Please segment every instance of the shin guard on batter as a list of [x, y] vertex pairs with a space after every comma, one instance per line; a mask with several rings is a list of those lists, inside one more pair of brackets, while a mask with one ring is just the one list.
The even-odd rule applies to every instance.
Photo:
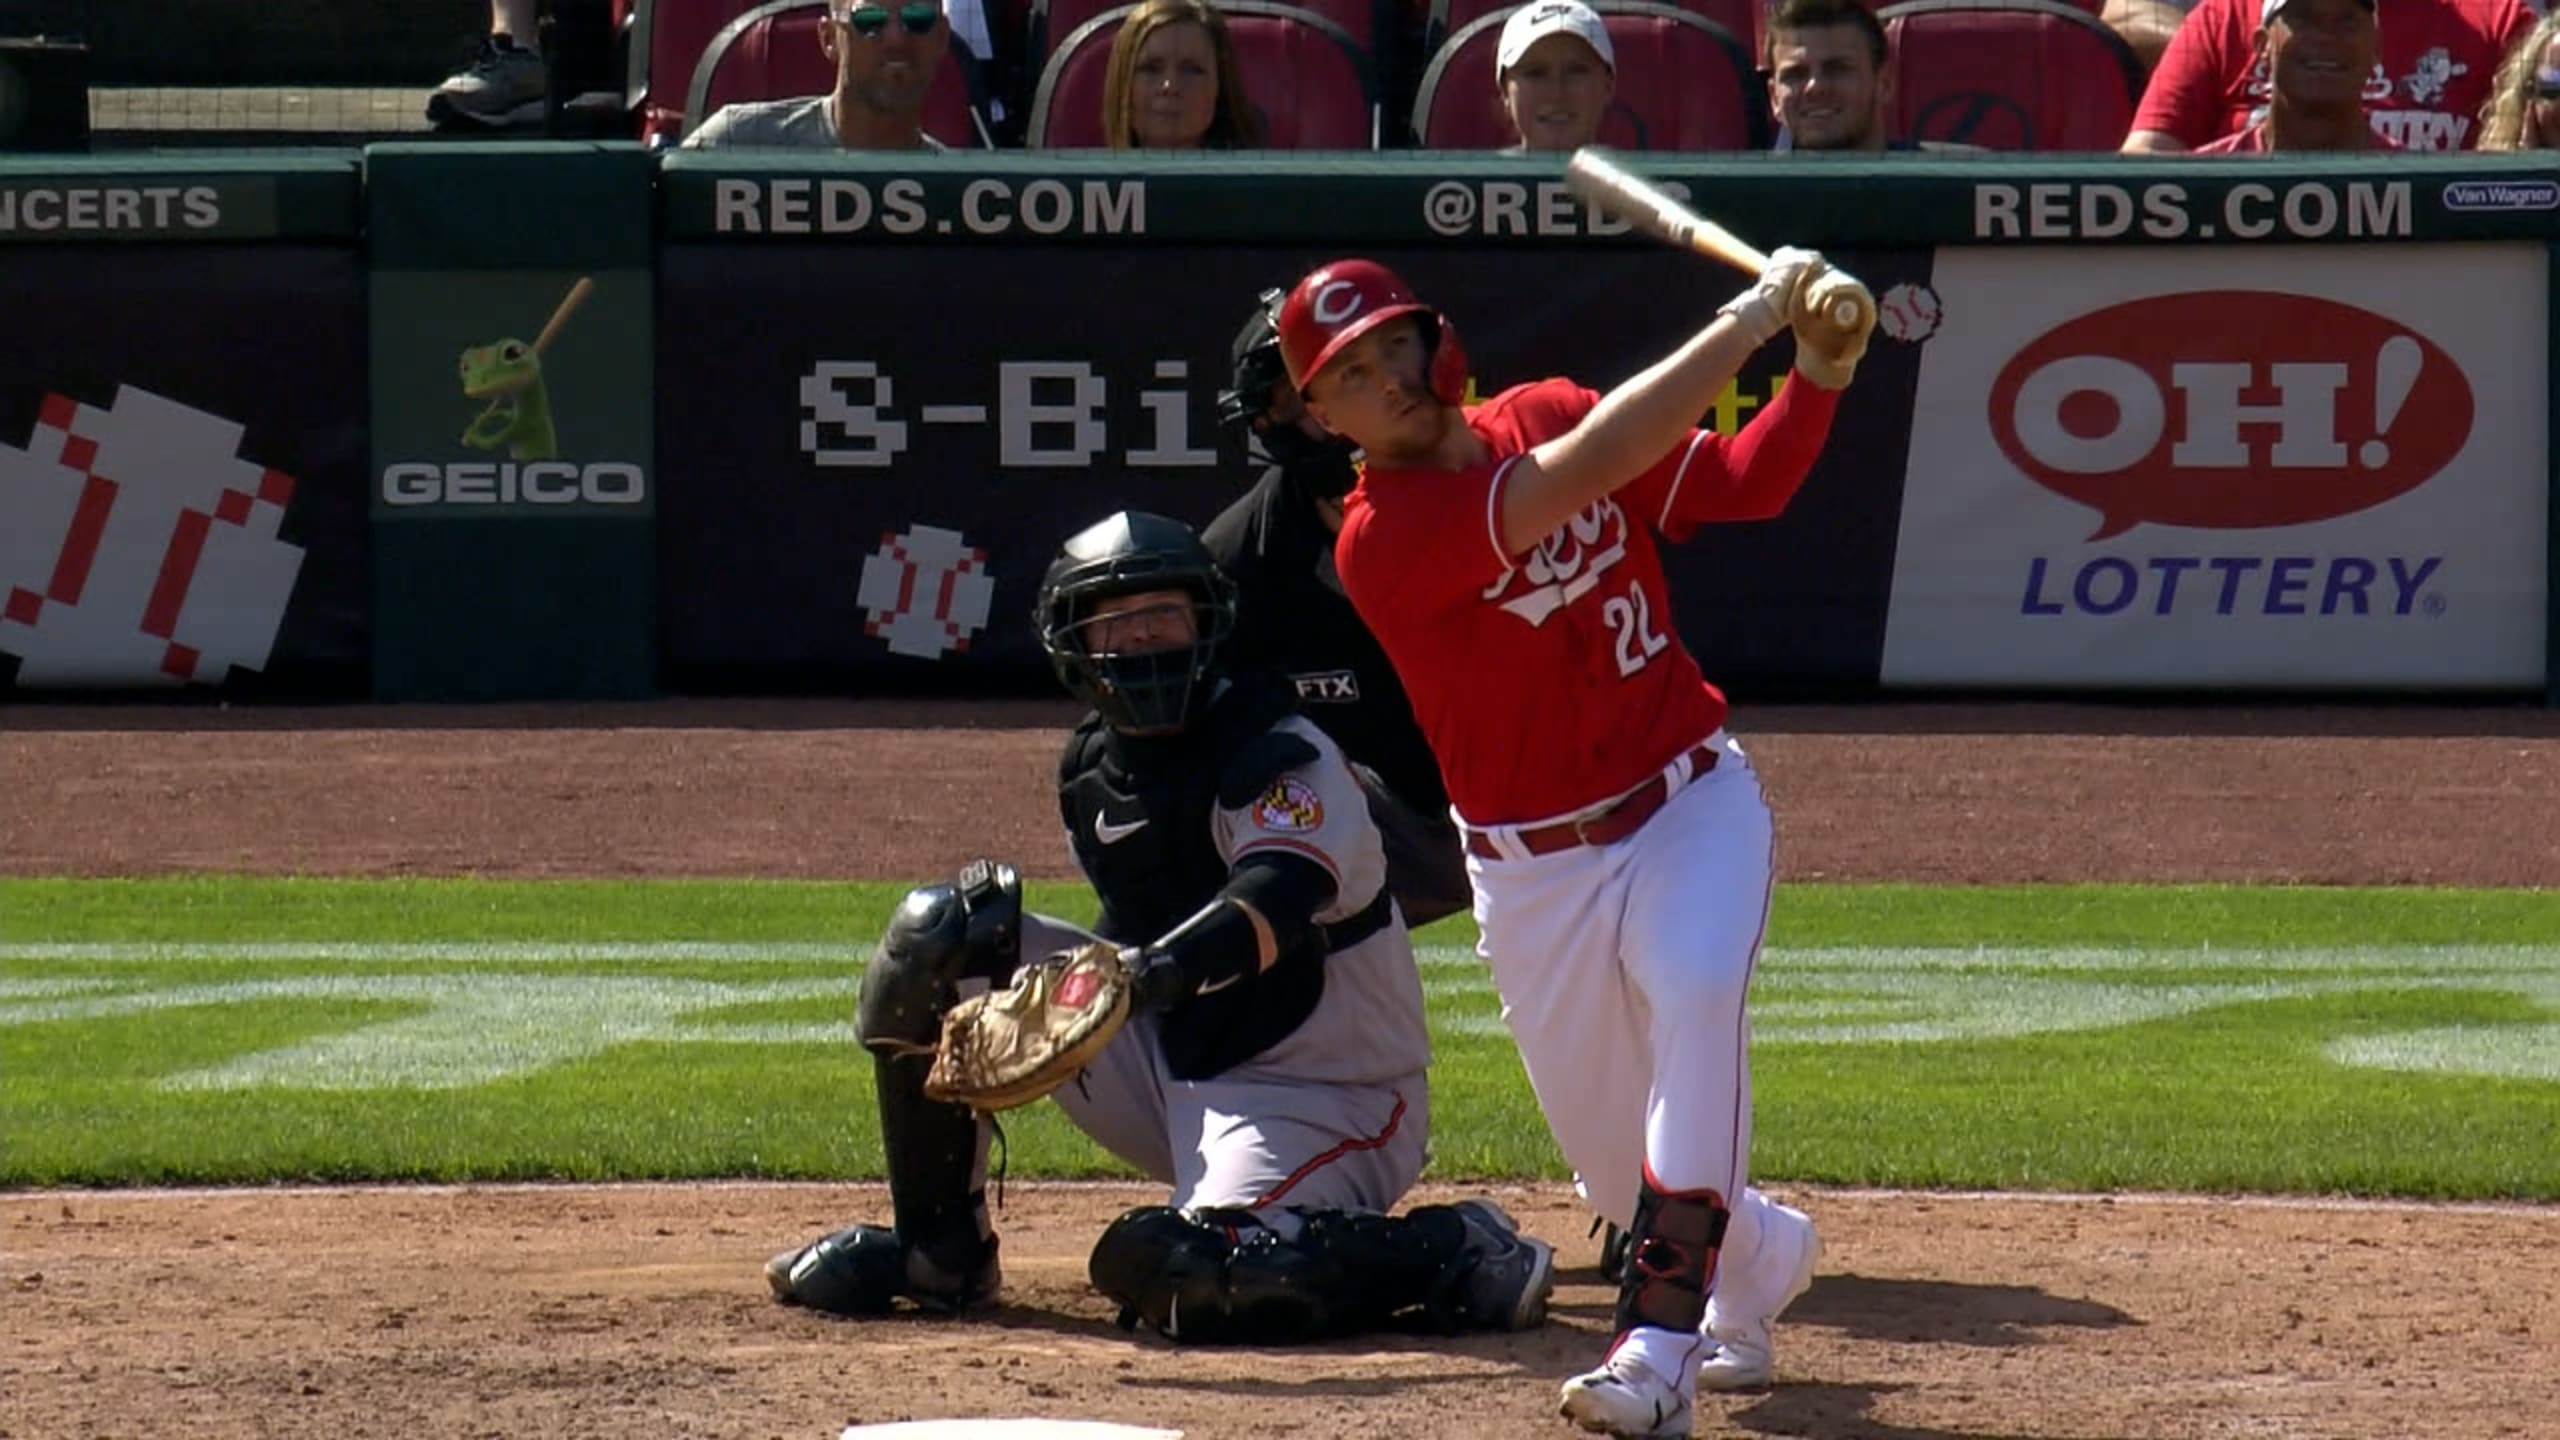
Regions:
[[1703, 1323], [1715, 1263], [1730, 1217], [1722, 1197], [1710, 1189], [1674, 1192], [1661, 1188], [1648, 1168], [1643, 1175], [1615, 1312], [1616, 1333], [1623, 1338], [1639, 1327], [1652, 1327], [1694, 1337]]

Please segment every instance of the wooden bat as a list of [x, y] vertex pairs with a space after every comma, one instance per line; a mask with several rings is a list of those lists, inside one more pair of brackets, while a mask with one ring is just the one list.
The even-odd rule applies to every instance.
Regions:
[[591, 277], [581, 276], [565, 295], [532, 347], [537, 354], [545, 350], [565, 326], [568, 319], [590, 296], [594, 287]]
[[[1769, 264], [1767, 255], [1658, 187], [1620, 167], [1601, 146], [1585, 146], [1576, 150], [1566, 168], [1566, 184], [1601, 211], [1629, 223], [1635, 230], [1674, 246], [1713, 258], [1755, 275]], [[1859, 327], [1864, 317], [1861, 295], [1844, 287], [1828, 301], [1827, 319], [1844, 331]]]

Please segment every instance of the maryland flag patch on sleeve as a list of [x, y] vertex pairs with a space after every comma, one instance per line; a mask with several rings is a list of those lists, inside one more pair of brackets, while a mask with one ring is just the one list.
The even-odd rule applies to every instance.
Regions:
[[1284, 776], [1268, 785], [1251, 806], [1252, 823], [1262, 830], [1281, 833], [1301, 833], [1316, 830], [1323, 823], [1323, 807], [1319, 797], [1313, 788], [1297, 778]]

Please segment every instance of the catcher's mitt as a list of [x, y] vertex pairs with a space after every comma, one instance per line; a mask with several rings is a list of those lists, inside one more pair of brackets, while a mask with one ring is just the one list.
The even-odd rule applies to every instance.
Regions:
[[965, 1105], [982, 1114], [1029, 1105], [1064, 1085], [1098, 1054], [1125, 1022], [1131, 1010], [1132, 975], [1117, 946], [1096, 942], [1022, 968], [1008, 988], [963, 1000], [945, 1016], [940, 1041], [923, 1087], [928, 1098]]

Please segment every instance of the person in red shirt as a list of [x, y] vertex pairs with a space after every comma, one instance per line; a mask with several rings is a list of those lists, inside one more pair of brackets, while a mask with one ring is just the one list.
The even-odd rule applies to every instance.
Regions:
[[[2379, 53], [2361, 92], [2372, 128], [2397, 147], [2414, 151], [2452, 151], [2476, 146], [2477, 118], [2502, 58], [2534, 24], [2534, 13], [2520, 0], [2383, 0], [2389, 8], [2378, 11]], [[2266, 25], [2262, 0], [2197, 0], [2152, 74], [2122, 150], [2129, 154], [2191, 151], [2253, 125], [2264, 116], [2274, 88], [2255, 36]]]
[[[1516, 386], [1466, 408], [1467, 364], [1453, 326], [1384, 267], [1359, 258], [1325, 264], [1297, 282], [1278, 318], [1284, 362], [1314, 419], [1364, 452], [1334, 554], [1347, 594], [1405, 683], [1461, 824], [1483, 955], [1550, 1128], [1597, 1213], [1630, 1232], [1610, 1348], [1600, 1367], [1564, 1383], [1559, 1408], [1582, 1428], [1623, 1436], [1687, 1435], [1695, 1390], [1768, 1383], [1771, 1319], [1810, 1284], [1820, 1246], [1810, 1217], [1745, 1188], [1750, 1109], [1745, 1004], [1773, 881], [1772, 818], [1747, 756], [1726, 730], [1727, 703], [1676, 634], [1655, 533], [1680, 541], [1706, 523], [1770, 518], [1785, 508], [1819, 453], [1874, 322], [1865, 288], [1810, 251], [1779, 250], [1753, 285], [1674, 352], [1604, 396], [1561, 377]], [[1796, 366], [1771, 403], [1729, 440], [1697, 424], [1751, 353], [1792, 327]], [[1846, 329], [1830, 320], [1842, 296], [1861, 302]]]
[[2255, 42], [2273, 83], [2266, 114], [2250, 126], [2195, 150], [2198, 155], [2401, 148], [2370, 125], [2363, 100], [2364, 77], [2371, 72], [2378, 44], [2372, 0], [2263, 0], [2263, 21]]

